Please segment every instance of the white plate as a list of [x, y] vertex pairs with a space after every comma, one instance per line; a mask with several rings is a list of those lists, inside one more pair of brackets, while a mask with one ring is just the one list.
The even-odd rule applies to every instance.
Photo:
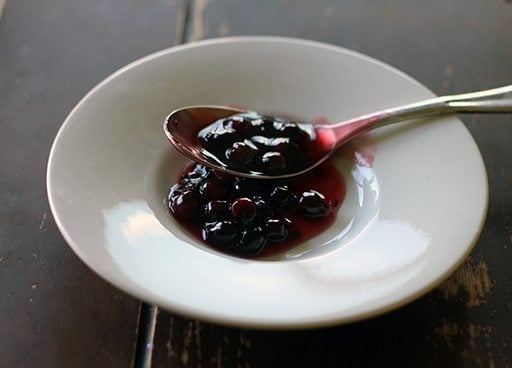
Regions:
[[130, 294], [180, 314], [229, 325], [264, 328], [299, 328], [332, 325], [369, 317], [403, 305], [431, 289], [452, 272], [470, 251], [478, 236], [485, 216], [488, 190], [485, 169], [477, 147], [462, 123], [454, 116], [397, 125], [374, 131], [357, 151], [374, 155], [374, 166], [348, 161], [340, 153], [335, 160], [347, 182], [348, 192], [335, 225], [320, 236], [284, 254], [265, 260], [245, 260], [221, 254], [201, 244], [179, 227], [168, 213], [164, 201], [166, 192], [185, 160], [170, 147], [162, 131], [162, 121], [170, 111], [183, 106], [199, 104], [226, 104], [243, 106], [262, 112], [278, 112], [308, 119], [321, 115], [333, 121], [435, 96], [424, 87], [399, 71], [373, 59], [341, 48], [309, 41], [269, 37], [247, 37], [210, 40], [164, 50], [135, 62], [109, 77], [85, 96], [65, 121], [57, 136], [50, 154], [47, 181], [50, 204], [60, 230], [71, 247], [86, 264], [105, 279]]

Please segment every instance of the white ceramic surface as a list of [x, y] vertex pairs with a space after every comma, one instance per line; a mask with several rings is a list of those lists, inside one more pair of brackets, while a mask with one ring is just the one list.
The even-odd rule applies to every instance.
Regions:
[[[179, 227], [165, 208], [165, 192], [186, 160], [170, 147], [162, 131], [162, 121], [170, 111], [187, 105], [206, 104], [227, 104], [245, 107], [264, 113], [277, 112], [309, 119], [319, 115], [335, 121], [384, 108], [433, 97], [431, 92], [401, 72], [371, 58], [334, 46], [303, 40], [267, 37], [247, 37], [211, 40], [168, 49], [134, 62], [108, 78], [86, 95], [67, 118], [57, 136], [50, 155], [47, 180], [50, 204], [60, 230], [71, 247], [86, 264], [108, 281], [130, 294], [180, 314], [229, 325], [265, 328], [298, 328], [331, 325], [366, 318], [403, 305], [431, 289], [452, 272], [470, 251], [480, 232], [487, 207], [487, 182], [485, 169], [477, 147], [462, 123], [454, 116], [390, 126], [375, 131], [357, 147], [358, 162], [351, 162], [342, 152], [334, 158], [347, 183], [347, 195], [334, 226], [320, 236], [284, 254], [265, 260], [246, 260], [221, 254], [201, 244]], [[368, 152], [374, 157], [373, 166], [364, 161]]]

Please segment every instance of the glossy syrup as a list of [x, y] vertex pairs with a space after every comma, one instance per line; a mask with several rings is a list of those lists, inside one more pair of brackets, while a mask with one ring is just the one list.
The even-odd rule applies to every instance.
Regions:
[[[324, 216], [318, 217], [307, 217], [297, 211], [298, 203], [286, 206], [273, 205], [280, 216], [287, 218], [291, 223], [288, 229], [288, 235], [285, 240], [278, 242], [266, 242], [266, 246], [256, 254], [240, 254], [232, 249], [216, 246], [205, 241], [204, 228], [208, 221], [204, 220], [204, 215], [199, 211], [196, 216], [185, 219], [179, 216], [171, 209], [171, 213], [181, 225], [191, 233], [196, 239], [221, 252], [234, 255], [265, 257], [283, 253], [295, 246], [308, 240], [322, 232], [334, 222], [336, 215], [345, 195], [345, 185], [341, 174], [328, 162], [321, 165], [313, 171], [299, 177], [284, 180], [272, 181], [255, 179], [251, 180], [244, 179], [244, 183], [255, 187], [245, 196], [251, 199], [256, 198], [250, 192], [257, 192], [257, 196], [268, 199], [270, 191], [277, 186], [285, 186], [295, 193], [300, 193], [313, 190], [322, 194], [330, 207]], [[233, 183], [238, 178], [230, 178], [223, 174], [225, 189], [219, 199], [232, 202], [239, 194], [233, 194]], [[198, 164], [189, 164], [178, 177], [178, 183], [182, 183], [183, 178], [197, 170]], [[210, 177], [216, 173], [212, 170], [211, 171], [204, 177]], [[243, 225], [234, 220], [242, 232]], [[200, 206], [204, 208], [206, 201], [205, 199]], [[196, 194], [201, 199], [201, 193]]]

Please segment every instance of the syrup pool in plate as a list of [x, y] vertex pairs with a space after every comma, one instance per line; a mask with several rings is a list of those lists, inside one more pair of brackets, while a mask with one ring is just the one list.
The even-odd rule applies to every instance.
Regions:
[[218, 172], [200, 164], [190, 163], [180, 175], [177, 183], [171, 186], [167, 197], [169, 210], [176, 220], [198, 239], [221, 251], [245, 257], [266, 256], [283, 253], [300, 243], [305, 242], [327, 229], [334, 221], [345, 195], [345, 185], [341, 175], [331, 164], [325, 163], [311, 172], [294, 179], [280, 180], [263, 180], [235, 177]]
[[260, 328], [302, 328], [335, 325], [374, 316], [398, 307], [429, 291], [450, 274], [470, 252], [481, 230], [487, 203], [487, 178], [479, 151], [464, 125], [454, 115], [418, 122], [406, 122], [372, 131], [367, 140], [333, 156], [331, 162], [345, 182], [345, 197], [332, 224], [314, 238], [278, 253], [255, 259], [245, 259], [218, 251], [200, 241], [178, 223], [168, 210], [167, 199], [170, 184], [178, 177], [188, 161], [170, 147], [162, 131], [162, 122], [169, 113], [184, 106], [233, 104], [271, 115], [276, 112], [310, 121], [314, 116], [323, 115], [330, 121], [346, 119], [373, 111], [435, 97], [430, 91], [398, 70], [366, 56], [341, 48], [316, 42], [276, 37], [243, 37], [209, 40], [168, 49], [139, 60], [115, 73], [95, 88], [73, 109], [58, 133], [50, 153], [47, 178], [49, 201], [56, 223], [71, 248], [90, 268], [117, 287], [136, 297], [182, 315], [227, 325]]

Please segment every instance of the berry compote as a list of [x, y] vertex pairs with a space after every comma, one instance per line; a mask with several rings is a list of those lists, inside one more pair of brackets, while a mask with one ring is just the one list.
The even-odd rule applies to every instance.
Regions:
[[[325, 163], [309, 173], [295, 178], [282, 180], [271, 180], [251, 179], [227, 175], [196, 163], [191, 163], [182, 172], [177, 183], [170, 188], [167, 201], [170, 212], [179, 222], [200, 240], [221, 251], [246, 257], [259, 255], [266, 256], [283, 251], [316, 235], [332, 224], [338, 208], [344, 196], [345, 188], [341, 175], [329, 163]], [[242, 146], [231, 145], [237, 150]]]
[[202, 149], [203, 154], [223, 166], [235, 171], [268, 175], [277, 175], [297, 172], [310, 166], [318, 157], [318, 150], [324, 149], [316, 138], [314, 124], [297, 123], [286, 119], [266, 116], [253, 112], [245, 112], [231, 115], [215, 121], [200, 131], [197, 136], [198, 142]]

